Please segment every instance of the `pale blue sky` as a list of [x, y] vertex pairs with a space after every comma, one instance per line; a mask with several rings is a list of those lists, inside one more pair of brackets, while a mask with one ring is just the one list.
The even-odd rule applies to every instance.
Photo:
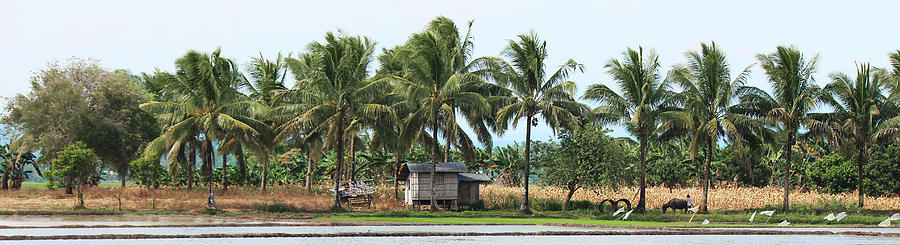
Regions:
[[[391, 47], [405, 41], [411, 33], [420, 31], [429, 20], [441, 14], [453, 19], [461, 26], [468, 20], [474, 19], [475, 56], [499, 55], [508, 39], [532, 29], [549, 42], [551, 70], [570, 57], [586, 65], [585, 73], [572, 76], [582, 91], [591, 83], [614, 85], [602, 66], [612, 57], [618, 58], [625, 47], [655, 48], [666, 70], [674, 64], [684, 62], [684, 51], [698, 49], [700, 42], [715, 41], [728, 55], [734, 71], [753, 63], [755, 54], [772, 52], [777, 45], [794, 45], [810, 55], [820, 52], [821, 60], [817, 81], [821, 84], [827, 83], [827, 74], [837, 71], [855, 73], [854, 61], [869, 62], [876, 66], [887, 66], [887, 52], [900, 49], [900, 33], [896, 29], [900, 1], [531, 1], [307, 1], [16, 1], [2, 0], [0, 6], [0, 95], [6, 97], [27, 91], [31, 74], [53, 60], [63, 61], [72, 56], [97, 58], [107, 68], [126, 68], [135, 73], [152, 71], [155, 67], [172, 72], [174, 60], [189, 49], [209, 51], [222, 46], [223, 54], [243, 64], [260, 52], [270, 58], [280, 51], [298, 53], [311, 41], [320, 39], [325, 32], [341, 29], [348, 33], [366, 35], [377, 41], [380, 47]], [[497, 145], [524, 139], [524, 129], [516, 129], [498, 138]], [[765, 76], [755, 67], [751, 76], [752, 84], [768, 89]], [[534, 132], [534, 140], [544, 140], [552, 137], [550, 130], [541, 126]], [[615, 135], [627, 134], [619, 128]]]

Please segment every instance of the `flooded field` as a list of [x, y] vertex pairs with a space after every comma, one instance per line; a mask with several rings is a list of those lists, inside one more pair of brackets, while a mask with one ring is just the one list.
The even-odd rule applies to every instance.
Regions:
[[343, 244], [366, 245], [423, 244], [539, 244], [543, 245], [556, 244], [661, 244], [676, 242], [682, 244], [813, 244], [817, 245], [840, 244], [896, 244], [900, 243], [896, 238], [847, 236], [824, 236], [764, 235], [742, 236], [704, 235], [626, 235], [624, 236], [501, 236], [479, 237], [348, 237], [326, 238], [322, 237], [306, 238], [234, 238], [222, 239], [216, 238], [194, 239], [161, 239], [111, 240], [60, 240], [38, 241], [8, 241], [9, 244], [44, 244], [91, 245], [122, 244], [138, 245], [149, 244], [207, 244], [214, 243], [218, 245], [241, 244], [265, 244], [269, 245], [292, 244]]
[[255, 234], [270, 233], [293, 234], [328, 234], [351, 233], [377, 233], [382, 234], [420, 232], [453, 233], [498, 233], [521, 232], [569, 232], [592, 231], [637, 231], [636, 229], [568, 227], [554, 226], [520, 225], [429, 225], [422, 226], [410, 225], [395, 226], [389, 226], [257, 226], [235, 227], [140, 227], [118, 228], [36, 228], [0, 229], [0, 236], [49, 236], [82, 235], [131, 234], [176, 235], [232, 234]]
[[146, 215], [33, 215], [29, 216], [1, 215], [0, 220], [0, 238], [4, 244], [162, 244], [232, 244], [265, 243], [269, 245], [286, 244], [422, 244], [586, 244], [608, 243], [629, 244], [658, 244], [674, 242], [699, 244], [900, 244], [900, 228], [854, 227], [700, 227], [665, 228], [611, 227], [537, 225], [463, 225], [340, 223], [312, 220], [280, 220], [225, 217]]

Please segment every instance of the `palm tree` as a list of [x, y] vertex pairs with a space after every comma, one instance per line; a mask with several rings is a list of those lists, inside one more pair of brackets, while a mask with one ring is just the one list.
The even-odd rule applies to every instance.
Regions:
[[[278, 106], [281, 102], [281, 94], [288, 90], [284, 83], [288, 72], [288, 68], [284, 57], [279, 53], [274, 61], [266, 59], [261, 54], [257, 57], [253, 57], [247, 68], [250, 79], [243, 87], [250, 89], [250, 97], [270, 108]], [[259, 145], [253, 147], [256, 156], [260, 159], [263, 166], [260, 183], [260, 191], [266, 191], [267, 183], [268, 166], [278, 140], [273, 133], [267, 137], [262, 139]], [[238, 141], [237, 151], [240, 151], [238, 158], [239, 162], [243, 162], [243, 148]], [[264, 120], [270, 127], [275, 128], [277, 122], [273, 120], [268, 119]], [[245, 167], [242, 167], [241, 176], [246, 176]]]
[[593, 84], [585, 93], [583, 98], [601, 102], [601, 105], [593, 110], [594, 114], [603, 121], [623, 123], [628, 131], [636, 137], [639, 143], [640, 163], [640, 171], [639, 180], [640, 184], [639, 199], [636, 208], [638, 212], [644, 212], [646, 205], [646, 179], [645, 181], [647, 156], [650, 141], [655, 139], [662, 121], [660, 116], [663, 112], [672, 110], [674, 103], [674, 93], [669, 90], [670, 85], [668, 81], [660, 79], [658, 57], [652, 50], [645, 54], [641, 46], [636, 50], [630, 48], [623, 52], [624, 57], [621, 61], [613, 58], [605, 66], [609, 73], [623, 91], [621, 95], [602, 84]]
[[337, 167], [333, 176], [335, 192], [334, 207], [341, 207], [339, 190], [341, 169], [344, 161], [344, 149], [347, 131], [354, 122], [387, 121], [396, 121], [394, 112], [389, 106], [373, 102], [391, 89], [388, 81], [375, 81], [368, 79], [368, 67], [372, 60], [375, 43], [366, 37], [341, 35], [327, 32], [323, 43], [314, 42], [309, 45], [306, 53], [298, 59], [288, 58], [287, 63], [296, 79], [295, 87], [284, 95], [291, 103], [279, 106], [273, 112], [274, 118], [283, 123], [280, 127], [279, 139], [297, 136], [301, 132], [308, 134], [322, 134], [327, 145], [335, 147], [337, 154]]
[[707, 212], [707, 206], [710, 168], [712, 156], [720, 137], [724, 135], [739, 155], [743, 157], [744, 142], [753, 137], [751, 133], [762, 127], [754, 123], [754, 120], [746, 116], [733, 112], [732, 107], [737, 101], [738, 91], [743, 87], [749, 75], [749, 66], [732, 79], [730, 68], [725, 55], [713, 42], [709, 45], [702, 43], [700, 52], [692, 51], [687, 53], [688, 63], [684, 66], [676, 66], [671, 75], [671, 79], [679, 84], [683, 91], [679, 95], [683, 101], [683, 110], [664, 112], [661, 116], [670, 118], [674, 125], [693, 125], [688, 129], [690, 136], [690, 149], [692, 156], [696, 159], [698, 148], [703, 147], [705, 151], [705, 164], [703, 172], [703, 195], [700, 201], [700, 212]]
[[824, 93], [821, 99], [823, 103], [832, 107], [835, 111], [819, 115], [823, 121], [830, 122], [837, 131], [838, 139], [833, 142], [840, 144], [846, 142], [857, 150], [857, 185], [859, 198], [858, 207], [863, 208], [864, 201], [863, 184], [863, 169], [866, 165], [869, 150], [872, 144], [896, 138], [900, 133], [900, 117], [897, 105], [889, 100], [885, 93], [891, 82], [886, 71], [871, 68], [869, 64], [861, 64], [857, 69], [857, 75], [855, 80], [842, 73], [835, 73], [830, 76], [832, 81], [824, 89]]
[[[488, 144], [490, 139], [489, 131], [484, 128], [481, 120], [490, 114], [490, 105], [482, 93], [484, 87], [490, 86], [480, 77], [485, 73], [479, 70], [485, 59], [481, 58], [468, 62], [468, 58], [471, 51], [471, 39], [467, 33], [464, 38], [460, 38], [457, 27], [451, 20], [444, 17], [438, 17], [430, 22], [425, 31], [413, 35], [402, 48], [398, 49], [398, 55], [405, 58], [403, 77], [392, 77], [398, 84], [398, 89], [406, 98], [407, 106], [414, 109], [404, 122], [400, 139], [405, 142], [419, 141], [432, 143], [432, 163], [431, 178], [434, 179], [434, 171], [440, 154], [439, 149], [438, 130], [442, 131], [447, 144], [455, 144], [461, 151], [465, 157], [474, 156], [474, 148], [472, 140], [464, 133], [456, 120], [457, 112], [463, 112], [462, 116], [466, 117], [482, 142]], [[432, 180], [431, 209], [437, 210], [434, 182]], [[431, 134], [426, 133], [427, 129], [431, 129]]]
[[542, 118], [549, 127], [555, 131], [563, 127], [578, 127], [579, 116], [587, 111], [586, 107], [573, 99], [576, 88], [575, 82], [567, 80], [570, 72], [583, 71], [583, 65], [570, 59], [551, 74], [547, 74], [545, 61], [549, 55], [546, 48], [547, 43], [539, 38], [534, 31], [518, 35], [518, 40], [509, 40], [503, 54], [511, 60], [511, 64], [501, 64], [499, 71], [495, 72], [495, 77], [497, 84], [510, 90], [511, 96], [507, 97], [508, 104], [498, 109], [496, 119], [498, 131], [505, 131], [509, 126], [516, 127], [519, 121], [524, 118], [526, 125], [524, 178], [523, 183], [524, 189], [523, 200], [519, 210], [530, 213], [529, 190], [531, 133], [531, 128], [537, 125], [537, 117]]
[[240, 73], [232, 61], [220, 56], [221, 50], [217, 49], [211, 54], [202, 53], [192, 50], [176, 61], [176, 79], [169, 80], [165, 90], [178, 95], [177, 99], [165, 102], [155, 101], [142, 104], [141, 108], [157, 116], [158, 120], [167, 124], [162, 135], [152, 141], [145, 151], [145, 155], [169, 149], [169, 157], [177, 156], [184, 142], [197, 138], [201, 141], [202, 160], [207, 167], [208, 196], [208, 208], [215, 209], [212, 178], [212, 166], [214, 162], [213, 141], [224, 138], [227, 134], [239, 134], [248, 137], [255, 137], [268, 126], [254, 118], [265, 113], [264, 105], [251, 101], [242, 101], [238, 88], [242, 80]]
[[783, 145], [784, 169], [784, 183], [785, 192], [783, 202], [783, 209], [786, 213], [789, 209], [790, 175], [792, 159], [792, 147], [796, 144], [798, 135], [801, 125], [812, 133], [824, 134], [829, 130], [826, 124], [809, 117], [808, 113], [814, 109], [820, 89], [816, 85], [812, 75], [815, 71], [819, 56], [813, 56], [810, 60], [793, 47], [778, 46], [775, 53], [757, 55], [758, 60], [773, 88], [773, 96], [758, 88], [746, 87], [740, 92], [741, 102], [738, 106], [741, 112], [750, 116], [764, 118], [768, 121], [776, 124], [785, 132], [785, 140]]

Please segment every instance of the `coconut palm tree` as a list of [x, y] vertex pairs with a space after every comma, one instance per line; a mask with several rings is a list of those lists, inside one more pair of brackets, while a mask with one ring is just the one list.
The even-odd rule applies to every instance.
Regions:
[[707, 206], [710, 168], [713, 152], [717, 147], [720, 137], [724, 136], [727, 143], [731, 144], [738, 154], [743, 157], [745, 141], [752, 140], [758, 145], [753, 138], [753, 132], [759, 132], [762, 127], [749, 117], [734, 112], [732, 107], [738, 102], [738, 92], [744, 85], [749, 75], [749, 66], [732, 78], [731, 70], [725, 55], [714, 43], [708, 44], [702, 43], [700, 51], [691, 51], [686, 54], [688, 61], [686, 65], [680, 65], [675, 67], [669, 77], [681, 87], [682, 110], [663, 112], [662, 117], [671, 119], [664, 124], [681, 125], [692, 125], [688, 128], [690, 143], [690, 151], [693, 157], [697, 157], [698, 148], [704, 148], [705, 162], [702, 178], [702, 185], [703, 193], [699, 203], [701, 212], [707, 212]]
[[[490, 144], [490, 135], [483, 123], [490, 113], [490, 105], [482, 93], [485, 87], [492, 86], [481, 79], [484, 73], [481, 69], [486, 59], [482, 58], [469, 61], [471, 50], [471, 38], [468, 33], [461, 38], [453, 21], [444, 17], [438, 17], [430, 22], [425, 31], [412, 35], [405, 45], [397, 50], [399, 56], [404, 58], [403, 77], [394, 76], [390, 79], [397, 83], [399, 92], [406, 98], [407, 107], [414, 108], [404, 122], [400, 136], [401, 140], [405, 142], [421, 141], [430, 143], [432, 147], [432, 163], [431, 178], [434, 179], [434, 169], [441, 154], [438, 148], [438, 131], [442, 132], [448, 146], [452, 144], [457, 146], [466, 158], [471, 159], [474, 154], [473, 142], [462, 130], [456, 119], [458, 113], [465, 117], [483, 144]], [[437, 210], [434, 183], [432, 180], [431, 209]]]
[[858, 66], [855, 80], [844, 73], [835, 73], [830, 75], [831, 81], [824, 89], [824, 93], [821, 99], [823, 103], [833, 108], [834, 112], [811, 115], [829, 123], [836, 129], [838, 137], [834, 142], [853, 147], [857, 152], [857, 185], [859, 198], [858, 207], [863, 208], [864, 201], [863, 182], [863, 169], [866, 165], [867, 159], [871, 145], [880, 142], [885, 142], [896, 138], [900, 133], [900, 116], [897, 104], [888, 100], [886, 93], [891, 81], [887, 72], [876, 68], [871, 68], [869, 64], [862, 64]]
[[327, 32], [324, 42], [314, 42], [309, 45], [305, 54], [296, 59], [288, 57], [287, 63], [296, 80], [294, 88], [283, 95], [290, 102], [275, 108], [272, 114], [277, 121], [282, 122], [277, 139], [283, 139], [297, 136], [302, 132], [306, 134], [322, 134], [326, 145], [334, 147], [337, 153], [337, 167], [333, 176], [335, 192], [334, 207], [341, 207], [339, 190], [341, 169], [344, 162], [345, 144], [347, 132], [351, 125], [358, 122], [385, 121], [396, 121], [396, 116], [391, 108], [387, 105], [375, 103], [376, 99], [382, 96], [391, 89], [389, 82], [368, 79], [368, 67], [372, 60], [375, 43], [365, 37], [344, 35]]
[[509, 89], [511, 95], [506, 98], [507, 104], [497, 110], [496, 119], [498, 131], [502, 132], [511, 126], [516, 127], [521, 119], [525, 119], [526, 127], [524, 150], [525, 156], [523, 183], [523, 200], [519, 210], [530, 213], [529, 188], [531, 141], [531, 128], [537, 125], [538, 118], [542, 118], [547, 125], [555, 131], [565, 127], [577, 127], [580, 116], [586, 112], [588, 108], [573, 99], [576, 88], [575, 82], [567, 80], [570, 73], [583, 71], [583, 65], [578, 63], [571, 59], [551, 73], [547, 72], [545, 63], [548, 56], [546, 41], [541, 40], [534, 31], [524, 34], [518, 35], [516, 40], [509, 40], [507, 45], [502, 54], [511, 60], [511, 64], [501, 63], [494, 75], [498, 85]]
[[268, 126], [256, 119], [266, 112], [265, 107], [257, 102], [240, 100], [242, 96], [237, 89], [242, 81], [242, 76], [232, 61], [220, 56], [221, 50], [217, 49], [210, 54], [202, 53], [191, 50], [176, 61], [176, 79], [170, 80], [165, 89], [178, 97], [171, 101], [155, 101], [142, 104], [141, 108], [155, 115], [160, 122], [167, 123], [164, 132], [150, 143], [144, 154], [153, 154], [168, 149], [170, 157], [177, 156], [184, 142], [199, 139], [201, 143], [202, 160], [207, 167], [208, 201], [208, 208], [215, 209], [212, 177], [212, 169], [214, 156], [213, 141], [220, 140], [228, 134], [240, 134], [250, 138], [258, 135]]
[[785, 193], [783, 197], [783, 209], [786, 213], [789, 209], [790, 175], [792, 159], [792, 148], [797, 142], [798, 133], [802, 126], [811, 133], [818, 134], [826, 134], [830, 130], [826, 124], [812, 118], [808, 114], [816, 105], [816, 99], [821, 91], [816, 85], [812, 75], [815, 71], [818, 60], [817, 55], [809, 59], [794, 47], [779, 46], [774, 53], [757, 55], [758, 62], [765, 72], [773, 89], [772, 96], [760, 89], [751, 87], [746, 87], [742, 89], [740, 97], [739, 111], [752, 117], [763, 118], [767, 121], [776, 124], [785, 134], [783, 145], [784, 171], [784, 183]]
[[644, 212], [646, 205], [646, 166], [648, 149], [651, 141], [656, 139], [662, 120], [660, 116], [663, 112], [673, 110], [675, 100], [674, 93], [670, 91], [670, 81], [660, 79], [658, 57], [652, 49], [647, 53], [642, 52], [644, 48], [640, 47], [636, 50], [629, 48], [623, 53], [624, 60], [611, 59], [605, 66], [612, 77], [623, 91], [620, 95], [604, 84], [592, 84], [582, 98], [602, 103], [592, 111], [602, 121], [623, 123], [631, 134], [635, 136], [639, 142], [640, 168], [639, 180], [640, 184], [639, 199], [636, 208], [638, 212]]
[[[250, 91], [250, 97], [260, 103], [265, 105], [270, 108], [274, 108], [282, 103], [281, 94], [288, 90], [284, 82], [287, 76], [288, 68], [284, 57], [279, 53], [274, 61], [266, 59], [261, 54], [257, 57], [253, 57], [247, 68], [249, 76], [248, 82], [243, 85]], [[260, 190], [265, 192], [267, 185], [267, 178], [269, 161], [273, 158], [274, 148], [278, 143], [273, 133], [259, 142], [262, 143], [252, 147], [254, 153], [263, 165], [260, 183]], [[238, 162], [243, 162], [243, 148], [239, 141], [236, 150], [241, 152], [238, 157]], [[276, 121], [266, 118], [265, 122], [272, 128], [277, 127]], [[243, 167], [241, 173], [242, 177], [246, 176], [245, 167], [238, 166]]]

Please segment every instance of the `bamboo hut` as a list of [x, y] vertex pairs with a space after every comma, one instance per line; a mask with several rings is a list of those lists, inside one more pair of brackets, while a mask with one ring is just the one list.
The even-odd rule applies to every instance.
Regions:
[[[458, 162], [439, 162], [435, 167], [435, 200], [438, 205], [446, 205], [448, 206], [456, 204], [461, 195], [465, 195], [464, 199], [466, 203], [477, 202], [478, 198], [478, 183], [489, 181], [488, 176], [467, 173], [467, 169], [464, 163]], [[431, 197], [431, 163], [407, 163], [400, 167], [398, 178], [399, 181], [404, 181], [406, 188], [404, 192], [405, 196], [405, 203], [408, 205], [429, 205]], [[465, 189], [460, 189], [461, 179]], [[470, 183], [475, 183], [474, 193]]]

